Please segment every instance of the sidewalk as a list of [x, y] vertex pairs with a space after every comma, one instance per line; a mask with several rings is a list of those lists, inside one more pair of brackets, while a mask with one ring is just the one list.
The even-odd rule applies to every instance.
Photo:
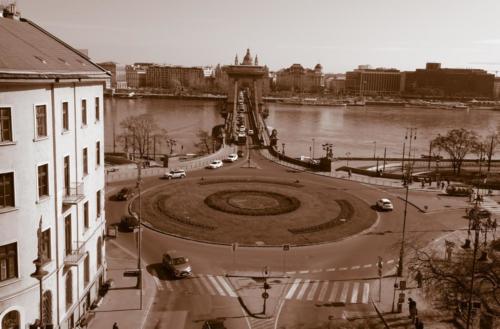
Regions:
[[123, 272], [137, 269], [137, 260], [136, 255], [119, 245], [120, 239], [118, 236], [117, 240], [107, 240], [106, 245], [107, 279], [112, 279], [113, 283], [110, 289], [105, 296], [100, 306], [92, 311], [96, 316], [90, 321], [88, 329], [97, 329], [112, 328], [115, 321], [121, 329], [139, 329], [144, 327], [148, 314], [156, 295], [156, 286], [152, 277], [145, 268], [147, 264], [143, 264], [143, 293], [142, 310], [140, 307], [140, 290], [135, 288], [137, 280], [137, 277], [125, 277]]

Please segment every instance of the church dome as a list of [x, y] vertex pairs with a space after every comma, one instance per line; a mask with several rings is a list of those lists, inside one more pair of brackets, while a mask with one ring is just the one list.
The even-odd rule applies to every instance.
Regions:
[[248, 48], [245, 56], [246, 57], [244, 57], [242, 65], [253, 65], [253, 62], [252, 58], [250, 54], [250, 50]]
[[321, 64], [319, 63], [313, 68], [316, 70], [321, 71], [323, 68]]

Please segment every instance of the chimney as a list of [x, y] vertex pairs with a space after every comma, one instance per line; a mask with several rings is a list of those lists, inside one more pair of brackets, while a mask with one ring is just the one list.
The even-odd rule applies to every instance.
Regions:
[[14, 19], [19, 20], [20, 18], [20, 12], [17, 11], [15, 2], [8, 5], [3, 9], [3, 17], [13, 18]]

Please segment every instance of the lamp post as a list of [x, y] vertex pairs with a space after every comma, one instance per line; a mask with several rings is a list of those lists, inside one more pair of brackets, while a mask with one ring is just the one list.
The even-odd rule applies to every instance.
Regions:
[[373, 141], [374, 147], [373, 159], [377, 158], [376, 157], [376, 145], [377, 145], [376, 141]]
[[314, 161], [315, 157], [315, 138], [312, 138], [312, 143], [313, 141], [312, 148], [312, 158]]
[[406, 224], [407, 212], [408, 200], [409, 186], [408, 179], [405, 179], [405, 189], [406, 187], [405, 196], [405, 203], [403, 220], [402, 237], [398, 267], [397, 272], [397, 276], [402, 277], [403, 273], [404, 257], [405, 233]]
[[141, 187], [142, 179], [141, 177], [142, 161], [138, 161], [136, 164], [138, 169], [138, 172], [136, 185], [138, 189], [138, 217], [137, 215], [138, 223], [138, 257], [137, 262], [138, 274], [136, 287], [140, 289], [140, 308], [142, 311], [143, 303], [143, 299], [142, 270], [142, 261], [141, 263], [142, 255], [141, 249], [142, 245], [142, 225], [141, 202]]
[[348, 168], [349, 164], [349, 158], [351, 154], [350, 152], [347, 152], [345, 153], [346, 157], [346, 165]]
[[42, 222], [42, 217], [40, 217], [39, 226], [37, 232], [38, 245], [37, 248], [37, 258], [33, 262], [36, 268], [34, 272], [30, 276], [38, 280], [39, 282], [39, 319], [40, 323], [39, 324], [42, 329], [44, 327], [43, 310], [43, 277], [49, 273], [42, 268], [46, 261], [43, 251], [43, 247], [42, 228], [41, 230]]

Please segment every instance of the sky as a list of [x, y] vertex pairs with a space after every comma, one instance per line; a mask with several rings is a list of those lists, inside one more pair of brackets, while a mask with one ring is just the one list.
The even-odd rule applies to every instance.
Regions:
[[[318, 63], [322, 64], [324, 73], [343, 73], [362, 64], [408, 70], [425, 67], [425, 62], [441, 62], [443, 67], [481, 68], [493, 73], [500, 69], [500, 0], [245, 0], [144, 0], [140, 1], [120, 0], [17, 0], [17, 5], [22, 17], [28, 18], [75, 47], [87, 49], [93, 61], [114, 61], [124, 65], [136, 62], [150, 62], [190, 66], [232, 64], [236, 53], [241, 61], [248, 47], [253, 56], [258, 55], [260, 65], [266, 65], [273, 71], [298, 63], [311, 68]], [[12, 0], [0, 0], [4, 4]]]

